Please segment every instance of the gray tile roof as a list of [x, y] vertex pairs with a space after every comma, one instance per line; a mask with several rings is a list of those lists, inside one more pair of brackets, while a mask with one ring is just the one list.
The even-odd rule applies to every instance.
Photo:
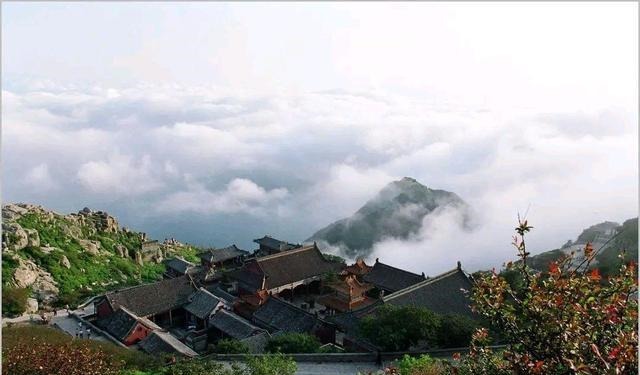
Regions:
[[180, 258], [175, 257], [166, 260], [163, 262], [167, 268], [169, 268], [177, 272], [178, 273], [183, 275], [187, 273], [187, 271], [195, 266], [194, 264], [185, 260]]
[[97, 326], [105, 330], [110, 334], [122, 342], [126, 338], [138, 322], [135, 316], [122, 309], [118, 309], [113, 313], [106, 317], [95, 322]]
[[374, 285], [379, 288], [390, 292], [394, 292], [425, 280], [425, 276], [416, 274], [376, 261], [370, 272], [369, 272], [363, 276], [363, 280]]
[[474, 317], [470, 307], [471, 302], [469, 298], [462, 290], [470, 291], [473, 285], [471, 281], [467, 276], [459, 267], [440, 275], [423, 281], [419, 283], [385, 296], [382, 299], [384, 303], [400, 306], [414, 306], [427, 308], [439, 314], [459, 314]]
[[301, 333], [312, 331], [318, 322], [318, 319], [312, 314], [284, 301], [279, 298], [272, 296], [261, 306], [253, 313], [253, 318], [256, 323], [265, 327], [272, 331], [296, 332]]
[[255, 326], [248, 321], [237, 315], [227, 310], [218, 310], [210, 320], [210, 325], [216, 328], [232, 338], [239, 339], [244, 339], [252, 336], [258, 333], [263, 333], [264, 330]]
[[104, 295], [114, 309], [123, 306], [138, 316], [143, 317], [168, 311], [186, 304], [190, 295], [197, 290], [191, 281], [190, 276], [181, 276], [176, 278], [163, 280], [157, 282], [109, 292]]
[[140, 348], [148, 354], [157, 355], [164, 353], [174, 353], [189, 357], [193, 357], [197, 356], [197, 353], [166, 331], [160, 330], [155, 330], [139, 343]]
[[138, 323], [139, 323], [151, 329], [159, 329], [161, 328], [148, 319], [139, 317], [125, 308], [120, 307], [112, 314], [96, 321], [97, 325], [122, 342], [129, 335], [136, 325]]
[[239, 280], [246, 284], [251, 286], [257, 290], [261, 288], [263, 276], [266, 276], [266, 289], [272, 289], [316, 276], [320, 276], [328, 272], [336, 272], [340, 270], [341, 265], [327, 261], [315, 245], [312, 245], [255, 259], [248, 262], [241, 269], [230, 272], [229, 277]]
[[281, 245], [283, 245], [284, 250], [289, 250], [301, 247], [301, 245], [295, 244], [291, 244], [285, 241], [278, 240], [267, 235], [263, 237], [258, 239], [254, 239], [253, 242], [257, 243], [262, 246], [278, 251], [282, 250], [281, 249]]
[[199, 254], [200, 258], [207, 262], [212, 263], [222, 262], [236, 258], [241, 256], [245, 256], [249, 254], [249, 252], [245, 250], [240, 249], [234, 244], [225, 248], [217, 249], [212, 249]]
[[207, 319], [216, 307], [217, 307], [222, 303], [221, 299], [217, 297], [205, 289], [201, 288], [189, 297], [189, 303], [183, 307], [184, 309], [197, 317], [201, 319]]

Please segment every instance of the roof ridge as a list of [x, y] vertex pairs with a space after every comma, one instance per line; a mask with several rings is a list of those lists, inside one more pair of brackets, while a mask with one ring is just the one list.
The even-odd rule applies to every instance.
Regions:
[[422, 278], [425, 276], [422, 274], [417, 274], [410, 271], [393, 266], [390, 265], [385, 263], [380, 262], [376, 262], [372, 267], [375, 267], [376, 264], [379, 264], [383, 266], [397, 270], [409, 274]]
[[455, 268], [432, 278], [425, 279], [425, 280], [412, 285], [382, 297], [381, 299], [384, 303], [395, 298], [402, 295], [438, 281], [455, 274], [459, 271], [463, 273], [466, 276], [459, 268]]
[[300, 248], [284, 251], [278, 253], [256, 258], [256, 261], [259, 262], [266, 260], [274, 259], [282, 256], [286, 256], [291, 254], [298, 253], [305, 251], [308, 251], [315, 248], [315, 244], [312, 245], [304, 246]]
[[104, 294], [105, 298], [108, 295], [113, 295], [121, 292], [152, 285], [157, 285], [161, 283], [175, 282], [178, 279], [182, 278], [187, 279], [187, 275], [183, 275], [174, 278], [168, 279], [164, 279], [156, 281], [141, 284], [127, 287], [121, 289], [117, 289], [109, 291], [108, 291]]
[[262, 330], [261, 328], [256, 326], [252, 324], [248, 320], [244, 319], [231, 311], [229, 311], [225, 309], [221, 309], [216, 312], [216, 313], [221, 312], [230, 317], [246, 325], [256, 329]]

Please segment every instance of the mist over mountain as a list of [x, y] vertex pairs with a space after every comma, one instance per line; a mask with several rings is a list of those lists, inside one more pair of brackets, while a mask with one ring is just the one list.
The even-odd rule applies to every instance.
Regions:
[[592, 263], [593, 267], [599, 268], [603, 274], [611, 274], [616, 272], [621, 263], [620, 255], [624, 252], [623, 261], [627, 262], [637, 260], [638, 254], [638, 218], [627, 219], [623, 224], [607, 221], [593, 225], [583, 230], [578, 236], [575, 241], [569, 240], [560, 248], [544, 252], [530, 258], [530, 266], [543, 271], [548, 269], [549, 263], [569, 254], [573, 253], [575, 258], [572, 263], [577, 266], [585, 259], [583, 251], [587, 243], [591, 243], [597, 252], [595, 259]]
[[468, 228], [470, 224], [469, 206], [458, 196], [454, 193], [443, 190], [432, 189], [421, 184], [413, 178], [405, 177], [403, 179], [389, 183], [375, 196], [350, 217], [339, 220], [318, 231], [310, 237], [307, 241], [318, 241], [322, 244], [337, 248], [340, 254], [351, 258], [360, 257], [365, 257], [371, 254], [374, 244], [386, 239], [407, 239], [416, 234], [423, 228], [425, 216], [438, 213], [443, 210], [452, 208], [462, 212], [461, 219], [458, 224], [464, 228]]

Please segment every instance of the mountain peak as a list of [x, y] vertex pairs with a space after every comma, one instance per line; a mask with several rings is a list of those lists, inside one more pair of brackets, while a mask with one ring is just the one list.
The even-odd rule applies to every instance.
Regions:
[[385, 186], [376, 196], [371, 199], [352, 216], [333, 223], [315, 233], [309, 240], [316, 240], [341, 249], [344, 255], [349, 257], [366, 256], [371, 252], [374, 244], [385, 238], [391, 238], [406, 239], [418, 233], [422, 227], [424, 217], [440, 208], [448, 206], [462, 209], [464, 213], [461, 225], [465, 226], [468, 205], [454, 193], [443, 190], [430, 189], [411, 177], [405, 177], [400, 180], [394, 181]]

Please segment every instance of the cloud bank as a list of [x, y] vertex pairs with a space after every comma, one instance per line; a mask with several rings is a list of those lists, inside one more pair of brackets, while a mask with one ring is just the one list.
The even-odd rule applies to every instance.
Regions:
[[141, 85], [125, 88], [62, 86], [48, 84], [3, 91], [3, 201], [30, 201], [67, 213], [91, 206], [119, 215], [122, 222], [161, 238], [167, 235], [203, 245], [223, 246], [232, 243], [251, 248], [251, 240], [267, 233], [300, 242], [324, 225], [352, 214], [389, 182], [407, 175], [432, 188], [454, 191], [478, 212], [479, 227], [470, 233], [457, 230], [455, 211], [425, 218], [429, 225], [410, 241], [389, 240], [376, 244], [375, 255], [389, 263], [432, 275], [453, 266], [458, 259], [470, 270], [498, 265], [512, 255], [509, 245], [516, 214], [526, 211], [535, 228], [529, 243], [533, 252], [557, 247], [589, 225], [606, 220], [622, 220], [637, 215], [637, 114], [615, 107], [565, 113], [497, 108], [455, 106], [415, 97], [394, 95], [378, 90], [370, 92], [339, 90], [300, 93], [240, 94], [216, 88]]

